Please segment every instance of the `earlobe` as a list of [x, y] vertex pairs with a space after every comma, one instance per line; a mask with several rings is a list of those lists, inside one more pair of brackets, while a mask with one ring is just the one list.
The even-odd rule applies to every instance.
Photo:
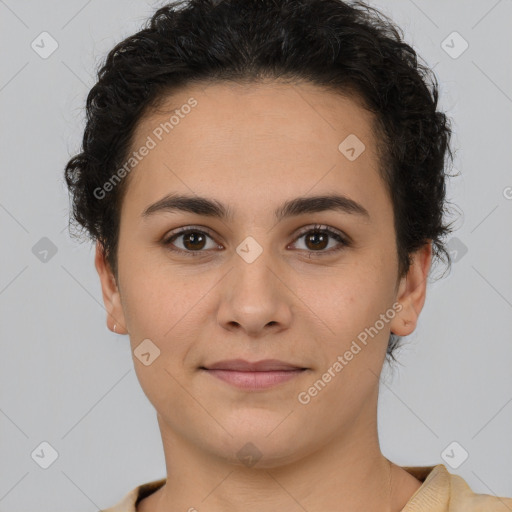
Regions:
[[118, 287], [113, 274], [106, 260], [103, 246], [100, 241], [96, 242], [95, 263], [95, 267], [99, 275], [103, 299], [107, 313], [107, 327], [118, 334], [126, 334], [124, 314], [120, 298]]
[[413, 254], [411, 265], [407, 274], [402, 278], [397, 295], [396, 301], [400, 303], [402, 308], [394, 318], [390, 325], [391, 332], [400, 336], [406, 336], [412, 333], [416, 328], [419, 316], [424, 304], [426, 297], [427, 280], [432, 258], [432, 245], [430, 241]]

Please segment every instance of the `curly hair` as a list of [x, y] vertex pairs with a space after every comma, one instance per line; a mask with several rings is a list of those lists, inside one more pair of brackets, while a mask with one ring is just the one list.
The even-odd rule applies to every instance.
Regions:
[[[102, 244], [106, 259], [117, 282], [117, 253], [121, 206], [128, 179], [121, 180], [104, 200], [97, 192], [129, 158], [135, 128], [144, 116], [160, 106], [172, 91], [190, 84], [232, 82], [250, 84], [266, 79], [309, 83], [359, 100], [365, 108], [374, 114], [379, 168], [392, 202], [400, 278], [406, 274], [411, 263], [411, 255], [425, 244], [432, 241], [432, 258], [452, 263], [442, 239], [452, 230], [445, 222], [446, 202], [445, 180], [448, 161], [453, 159], [450, 143], [451, 131], [449, 119], [438, 109], [438, 82], [431, 69], [419, 63], [415, 50], [403, 41], [403, 32], [385, 15], [361, 1], [347, 3], [340, 0], [183, 0], [168, 4], [156, 10], [143, 29], [120, 42], [110, 51], [86, 100], [86, 122], [81, 152], [70, 159], [65, 168], [65, 179], [72, 198], [74, 225]], [[391, 333], [386, 354], [393, 359], [401, 337]]]

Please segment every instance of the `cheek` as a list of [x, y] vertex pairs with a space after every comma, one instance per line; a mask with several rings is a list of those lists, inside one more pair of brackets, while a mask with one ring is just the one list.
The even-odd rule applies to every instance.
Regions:
[[[129, 318], [130, 343], [137, 377], [147, 397], [157, 409], [163, 406], [157, 402], [163, 399], [162, 391], [163, 387], [168, 389], [168, 395], [179, 396], [179, 387], [173, 377], [180, 379], [188, 352], [194, 346], [194, 341], [200, 339], [199, 335], [202, 328], [196, 318], [201, 304], [197, 304], [199, 291], [170, 279], [165, 280], [151, 275], [147, 272], [139, 274], [132, 274], [124, 289], [127, 314]], [[150, 365], [145, 365], [144, 360], [137, 356], [149, 351], [151, 360]]]
[[[182, 366], [194, 344], [204, 336], [205, 325], [212, 317], [213, 313], [211, 309], [205, 310], [211, 306], [209, 291], [219, 279], [202, 275], [188, 276], [178, 269], [160, 264], [151, 265], [146, 261], [146, 265], [133, 265], [132, 270], [125, 273], [122, 289], [124, 309], [129, 329], [131, 346], [134, 351], [144, 339], [151, 339], [161, 352], [154, 364], [167, 368], [174, 373], [182, 371]], [[145, 371], [141, 377], [146, 378]]]
[[[391, 272], [382, 258], [375, 258], [371, 261], [361, 258], [357, 264], [345, 267], [338, 272], [333, 272], [329, 279], [325, 279], [320, 290], [309, 295], [308, 302], [325, 324], [329, 326], [328, 335], [328, 352], [334, 355], [341, 354], [350, 348], [352, 342], [359, 339], [365, 340], [365, 334], [392, 305], [393, 276], [387, 275]], [[389, 322], [382, 326], [379, 322], [377, 334], [371, 329], [373, 336], [367, 335], [368, 345], [378, 346], [379, 355], [384, 344], [376, 341], [388, 339]], [[369, 355], [377, 352], [366, 348], [365, 352]], [[356, 359], [363, 360], [365, 356], [358, 355]]]
[[191, 307], [197, 294], [197, 280], [187, 280], [186, 276], [180, 275], [179, 269], [173, 268], [165, 258], [165, 253], [157, 248], [146, 247], [140, 243], [125, 239], [125, 243], [120, 245], [119, 272], [125, 307], [125, 312], [128, 316], [133, 330], [143, 334], [143, 331], [150, 331], [161, 336]]
[[196, 304], [201, 296], [205, 293], [199, 283], [183, 282], [172, 279], [155, 279], [149, 278], [146, 273], [146, 279], [140, 279], [132, 275], [132, 281], [125, 294], [131, 324], [135, 331], [142, 334], [151, 332], [159, 338], [166, 339], [175, 332], [180, 330], [187, 322], [187, 318], [195, 308], [200, 308], [200, 304]]

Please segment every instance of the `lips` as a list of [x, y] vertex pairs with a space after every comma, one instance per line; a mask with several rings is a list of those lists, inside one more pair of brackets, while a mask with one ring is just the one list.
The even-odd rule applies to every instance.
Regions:
[[251, 362], [241, 359], [219, 361], [205, 367], [200, 367], [206, 374], [246, 392], [266, 391], [276, 386], [289, 381], [309, 370], [299, 365], [274, 359], [263, 360], [255, 362]]
[[210, 370], [222, 370], [244, 372], [258, 372], [281, 371], [293, 371], [307, 369], [301, 366], [275, 359], [268, 359], [255, 362], [251, 362], [241, 359], [235, 359], [231, 360], [220, 361], [200, 368]]

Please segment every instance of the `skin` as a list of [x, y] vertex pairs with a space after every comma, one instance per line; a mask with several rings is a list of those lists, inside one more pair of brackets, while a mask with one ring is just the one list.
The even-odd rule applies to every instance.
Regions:
[[[185, 511], [192, 507], [207, 512], [322, 511], [400, 511], [422, 483], [381, 454], [377, 429], [378, 377], [382, 370], [390, 331], [403, 336], [413, 333], [425, 300], [426, 279], [431, 263], [431, 243], [415, 253], [408, 274], [399, 280], [392, 203], [379, 173], [372, 115], [354, 100], [304, 83], [293, 85], [271, 82], [247, 86], [228, 84], [195, 85], [171, 94], [165, 103], [171, 113], [193, 96], [199, 104], [132, 170], [121, 211], [117, 283], [106, 263], [101, 245], [97, 243], [95, 263], [100, 278], [109, 328], [129, 336], [132, 352], [147, 337], [160, 349], [160, 355], [147, 367], [134, 355], [134, 365], [141, 387], [156, 410], [166, 460], [167, 484], [139, 503], [138, 512]], [[198, 369], [202, 365], [238, 357], [253, 361], [275, 357], [309, 369], [293, 379], [266, 390], [243, 391]], [[294, 197], [335, 193], [349, 196], [367, 209], [370, 218], [333, 210], [306, 214], [276, 222], [272, 211]], [[160, 212], [143, 219], [140, 213], [170, 192], [209, 197], [231, 207], [233, 219], [224, 220], [187, 212]], [[398, 301], [403, 307], [308, 404], [301, 404], [296, 396], [313, 385], [364, 330], [373, 324]], [[351, 238], [353, 245], [328, 253], [340, 243], [330, 236], [319, 249], [304, 236], [317, 223], [340, 231]], [[174, 252], [162, 242], [177, 228], [195, 225], [206, 229], [208, 235], [202, 244], [182, 236], [174, 240], [174, 247], [203, 253], [194, 256]], [[156, 127], [170, 118], [170, 113], [152, 113], [139, 122], [132, 147], [139, 148]], [[355, 161], [349, 161], [337, 147], [350, 134], [356, 134], [367, 148]], [[264, 251], [250, 264], [235, 251], [248, 235], [254, 238]], [[236, 454], [248, 441], [256, 446], [262, 457], [250, 468]]]

